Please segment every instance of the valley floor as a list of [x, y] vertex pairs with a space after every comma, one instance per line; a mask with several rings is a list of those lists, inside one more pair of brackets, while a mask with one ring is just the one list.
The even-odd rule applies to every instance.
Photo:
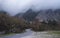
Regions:
[[48, 34], [48, 32], [34, 32], [29, 29], [27, 29], [25, 33], [17, 34], [10, 35], [6, 36], [1, 36], [0, 38], [60, 38], [60, 35], [56, 34]]

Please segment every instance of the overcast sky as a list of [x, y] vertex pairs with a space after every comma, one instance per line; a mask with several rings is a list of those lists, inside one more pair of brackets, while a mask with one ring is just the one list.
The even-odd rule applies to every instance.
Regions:
[[47, 9], [52, 8], [53, 9], [60, 8], [60, 0], [0, 0], [0, 10], [3, 10], [8, 12], [12, 15], [14, 15], [20, 12], [23, 12], [29, 9], [30, 8], [32, 8], [34, 10]]

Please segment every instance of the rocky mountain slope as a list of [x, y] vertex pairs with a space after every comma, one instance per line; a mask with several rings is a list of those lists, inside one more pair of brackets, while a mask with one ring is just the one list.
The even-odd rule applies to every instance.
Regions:
[[36, 19], [48, 21], [46, 20], [54, 20], [59, 21], [60, 19], [60, 9], [56, 9], [52, 10], [54, 9], [49, 9], [41, 10], [37, 12], [30, 9], [28, 11], [22, 14], [23, 13], [17, 14], [17, 17], [22, 17], [26, 20], [31, 20], [29, 21]]
[[46, 20], [44, 21], [50, 20], [54, 20], [59, 21], [60, 19], [60, 9], [54, 9], [56, 10], [49, 9], [45, 10], [40, 10], [39, 14], [35, 17], [40, 20]]

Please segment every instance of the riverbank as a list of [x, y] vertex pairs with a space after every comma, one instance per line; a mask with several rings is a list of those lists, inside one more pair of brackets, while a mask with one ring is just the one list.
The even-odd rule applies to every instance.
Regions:
[[0, 38], [60, 38], [60, 35], [53, 34], [49, 34], [51, 33], [47, 31], [41, 32], [36, 32], [32, 31], [29, 29], [27, 29], [26, 32], [22, 33], [16, 33], [18, 34], [12, 33], [14, 34], [8, 34], [4, 36], [1, 36]]
[[49, 34], [56, 34], [60, 35], [60, 31], [48, 31]]

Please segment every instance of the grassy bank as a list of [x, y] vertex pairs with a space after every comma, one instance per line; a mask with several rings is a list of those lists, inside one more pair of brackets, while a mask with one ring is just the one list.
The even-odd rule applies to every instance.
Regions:
[[3, 36], [15, 35], [17, 33], [10, 33], [6, 34], [1, 34], [0, 37]]
[[47, 33], [52, 34], [59, 34], [60, 36], [60, 31], [50, 31]]

